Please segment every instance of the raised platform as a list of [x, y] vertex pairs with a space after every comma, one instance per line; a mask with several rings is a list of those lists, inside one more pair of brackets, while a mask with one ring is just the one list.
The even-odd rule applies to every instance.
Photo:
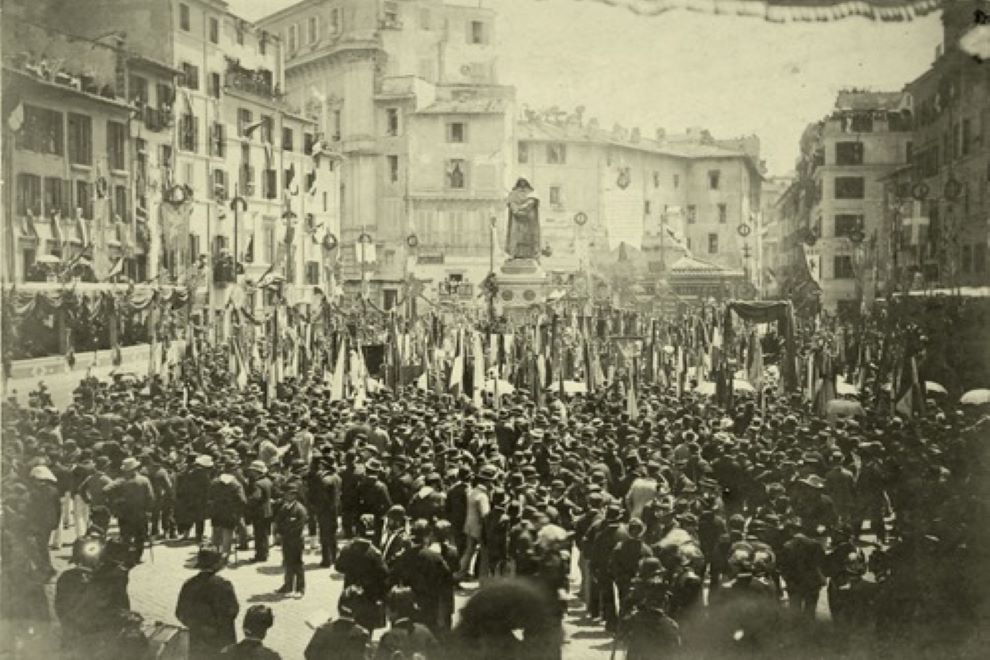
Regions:
[[498, 287], [498, 302], [505, 317], [517, 317], [542, 306], [545, 302], [550, 289], [549, 278], [536, 260], [524, 259], [510, 259], [503, 264], [496, 280]]

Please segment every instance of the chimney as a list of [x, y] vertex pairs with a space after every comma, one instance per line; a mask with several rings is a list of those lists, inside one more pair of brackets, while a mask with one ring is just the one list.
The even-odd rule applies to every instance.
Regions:
[[666, 137], [666, 130], [663, 128], [657, 128], [655, 132], [655, 138], [657, 142], [664, 142]]
[[630, 137], [630, 141], [634, 143], [639, 143], [641, 138], [640, 127], [636, 127], [632, 129]]

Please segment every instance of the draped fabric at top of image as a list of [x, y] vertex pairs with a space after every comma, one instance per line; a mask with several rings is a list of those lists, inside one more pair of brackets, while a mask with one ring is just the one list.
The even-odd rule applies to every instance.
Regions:
[[771, 22], [837, 20], [853, 16], [859, 16], [884, 21], [902, 21], [925, 15], [940, 8], [945, 0], [596, 0], [610, 6], [623, 7], [638, 15], [655, 16], [673, 10], [685, 10], [705, 13], [761, 17]]

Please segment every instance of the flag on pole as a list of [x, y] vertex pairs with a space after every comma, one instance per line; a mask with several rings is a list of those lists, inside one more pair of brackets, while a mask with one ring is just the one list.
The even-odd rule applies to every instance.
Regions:
[[347, 335], [341, 337], [338, 354], [334, 368], [331, 384], [331, 401], [338, 401], [344, 399], [345, 369], [345, 361], [347, 358]]
[[762, 391], [764, 365], [761, 342], [755, 330], [750, 334], [749, 341], [749, 345], [747, 353], [747, 377], [749, 381], [753, 386], [756, 392]]
[[463, 388], [464, 354], [463, 356], [463, 340], [462, 331], [458, 331], [457, 347], [456, 348], [457, 353], [452, 366], [448, 388], [450, 392], [457, 396], [462, 392]]
[[24, 108], [23, 103], [19, 103], [10, 114], [7, 121], [9, 129], [16, 134], [21, 128], [24, 122]]
[[475, 331], [473, 334], [473, 403], [477, 408], [481, 408], [483, 399], [482, 394], [485, 384], [485, 365], [484, 354], [482, 348], [481, 335]]

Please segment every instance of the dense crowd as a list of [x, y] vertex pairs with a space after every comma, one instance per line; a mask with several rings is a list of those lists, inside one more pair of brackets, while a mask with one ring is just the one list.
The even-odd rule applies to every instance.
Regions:
[[[372, 394], [363, 407], [331, 399], [321, 382], [287, 381], [267, 409], [257, 384], [239, 392], [220, 372], [189, 389], [117, 376], [112, 382], [84, 381], [64, 410], [53, 408], [41, 389], [24, 406], [8, 400], [3, 409], [2, 617], [29, 624], [49, 618], [47, 583], [55, 583], [53, 604], [66, 657], [140, 657], [148, 643], [128, 599], [128, 573], [158, 540], [182, 539], [199, 544], [195, 574], [182, 587], [175, 614], [190, 633], [190, 658], [275, 658], [263, 643], [279, 609], [255, 604], [244, 612], [240, 642], [236, 624], [242, 603], [223, 571], [230, 554], [250, 552], [254, 562], [269, 562], [272, 542], [280, 544], [285, 576], [278, 592], [289, 598], [305, 592], [307, 577], [302, 558], [307, 537], [320, 540], [322, 567], [332, 567], [345, 578], [336, 616], [315, 630], [305, 660], [379, 658], [554, 658], [562, 655], [562, 618], [581, 601], [587, 622], [598, 621], [630, 659], [755, 655], [872, 657], [973, 655], [986, 582], [986, 419], [979, 410], [930, 401], [924, 416], [906, 420], [879, 414], [866, 402], [866, 415], [825, 423], [796, 395], [770, 393], [764, 406], [745, 396], [725, 410], [705, 395], [644, 386], [633, 418], [620, 386], [566, 397], [549, 391], [540, 406], [524, 391], [505, 396], [498, 407], [475, 408], [468, 398], [410, 389]], [[72, 567], [57, 575], [49, 552], [62, 543], [63, 522], [75, 527]], [[481, 585], [455, 621], [454, 599], [462, 581]]]

